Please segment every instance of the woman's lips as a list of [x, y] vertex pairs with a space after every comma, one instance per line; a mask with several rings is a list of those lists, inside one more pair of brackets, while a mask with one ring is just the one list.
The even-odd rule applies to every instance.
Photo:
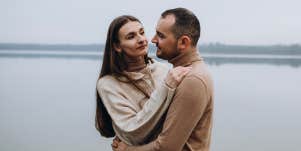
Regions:
[[137, 49], [141, 50], [139, 49], [145, 49], [147, 45], [143, 45], [137, 48]]

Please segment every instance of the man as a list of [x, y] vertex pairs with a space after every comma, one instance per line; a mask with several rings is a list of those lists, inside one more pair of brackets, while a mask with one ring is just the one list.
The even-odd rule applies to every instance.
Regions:
[[201, 151], [209, 151], [212, 124], [213, 104], [213, 82], [204, 62], [198, 53], [197, 47], [197, 43], [200, 36], [200, 25], [196, 16], [190, 11], [184, 8], [177, 8], [164, 11], [157, 24], [156, 30], [156, 34], [151, 41], [157, 45], [157, 57], [164, 59], [173, 64], [174, 67], [181, 66], [189, 66], [193, 68], [186, 76], [176, 90], [173, 100], [167, 112], [162, 131], [155, 140], [145, 145], [139, 146], [129, 146], [122, 142], [120, 142], [115, 139], [113, 143], [113, 150], [120, 151], [124, 150], [129, 151]]

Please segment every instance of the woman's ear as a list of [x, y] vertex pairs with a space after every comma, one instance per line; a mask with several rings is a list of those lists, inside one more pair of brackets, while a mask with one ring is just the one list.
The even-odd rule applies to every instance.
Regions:
[[185, 50], [190, 46], [191, 43], [191, 40], [189, 36], [184, 35], [182, 36], [178, 39], [178, 46], [179, 50], [182, 50], [180, 51]]
[[116, 51], [120, 53], [122, 50], [119, 44], [114, 43], [113, 46]]

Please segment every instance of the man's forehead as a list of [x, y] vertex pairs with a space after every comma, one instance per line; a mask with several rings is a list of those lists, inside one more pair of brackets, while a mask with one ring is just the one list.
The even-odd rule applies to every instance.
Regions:
[[175, 23], [175, 17], [172, 15], [168, 15], [163, 18], [163, 17], [160, 18], [157, 24], [157, 30], [161, 29], [162, 30], [167, 30], [167, 29], [169, 30], [171, 26]]
[[175, 19], [174, 15], [168, 15], [163, 18], [162, 16], [159, 20], [159, 23], [168, 24], [169, 25], [173, 25], [175, 23]]

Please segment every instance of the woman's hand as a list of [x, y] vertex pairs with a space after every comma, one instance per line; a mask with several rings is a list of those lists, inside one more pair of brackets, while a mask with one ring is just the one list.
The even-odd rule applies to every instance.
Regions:
[[165, 83], [171, 88], [176, 88], [181, 82], [185, 76], [192, 68], [193, 67], [185, 67], [180, 66], [176, 67], [170, 70], [165, 79]]

